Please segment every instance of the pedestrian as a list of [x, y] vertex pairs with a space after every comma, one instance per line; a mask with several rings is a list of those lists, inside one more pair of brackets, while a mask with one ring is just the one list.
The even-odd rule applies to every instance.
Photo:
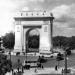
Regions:
[[56, 72], [58, 69], [57, 64], [55, 67]]
[[44, 69], [43, 65], [42, 64], [42, 69]]
[[19, 71], [19, 66], [17, 69], [18, 73]]
[[62, 67], [62, 73], [63, 75], [63, 71], [64, 71]]
[[15, 71], [13, 74], [14, 75], [16, 75]]
[[37, 68], [35, 68], [34, 72], [37, 73]]
[[12, 68], [12, 75], [13, 75], [14, 72]]
[[40, 68], [42, 68], [41, 62], [40, 64]]
[[24, 73], [24, 69], [22, 65], [22, 73]]

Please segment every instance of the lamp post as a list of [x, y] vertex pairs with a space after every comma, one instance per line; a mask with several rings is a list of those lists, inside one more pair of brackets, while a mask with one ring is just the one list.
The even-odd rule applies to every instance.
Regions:
[[67, 75], [67, 52], [65, 50], [65, 75]]
[[11, 54], [11, 49], [12, 51], [11, 44], [11, 39], [10, 41], [10, 46], [9, 50], [10, 48], [9, 52], [11, 64], [11, 68], [12, 70], [12, 65]]
[[53, 53], [53, 22], [54, 18], [52, 13], [50, 13], [51, 17], [50, 18], [50, 30], [51, 36], [50, 34], [51, 40], [50, 39], [51, 42], [51, 50]]
[[27, 56], [28, 44], [28, 39], [26, 42], [26, 66], [27, 64]]
[[66, 48], [65, 51], [65, 67], [64, 71], [65, 75], [68, 75], [66, 74], [71, 72], [71, 70], [67, 68], [67, 49], [69, 48]]

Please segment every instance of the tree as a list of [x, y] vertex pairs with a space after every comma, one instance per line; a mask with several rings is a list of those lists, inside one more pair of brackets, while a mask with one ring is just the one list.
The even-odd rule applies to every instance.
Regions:
[[[7, 33], [3, 38], [3, 45], [4, 47], [9, 49], [10, 60], [11, 62], [11, 51], [14, 47], [15, 41], [15, 37], [14, 33], [10, 32], [11, 33]], [[12, 66], [11, 67], [12, 69]]]
[[32, 48], [39, 48], [39, 36], [33, 35], [35, 36], [29, 36], [28, 39], [29, 39], [28, 42], [29, 46], [27, 47]]
[[71, 50], [75, 49], [75, 36], [73, 36], [70, 38], [69, 45], [69, 46]]
[[12, 49], [14, 48], [15, 41], [15, 37], [14, 33], [10, 32], [11, 33], [7, 33], [3, 38], [3, 45], [5, 48]]
[[62, 36], [55, 36], [57, 37], [53, 37], [53, 46], [56, 47], [63, 48], [61, 47], [66, 46], [66, 37]]
[[0, 54], [0, 75], [6, 75], [4, 74], [10, 71], [11, 71], [11, 61], [9, 60], [7, 60], [7, 56], [2, 54]]
[[1, 46], [1, 36], [0, 38], [0, 48]]
[[69, 50], [71, 50], [75, 49], [75, 36], [69, 37], [60, 36], [56, 36], [54, 37], [53, 38], [53, 45], [54, 47], [65, 48], [69, 47], [68, 51]]

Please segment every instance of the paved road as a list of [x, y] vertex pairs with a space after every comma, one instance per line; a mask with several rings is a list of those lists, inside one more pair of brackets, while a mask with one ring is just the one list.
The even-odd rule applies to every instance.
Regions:
[[[58, 60], [57, 62], [55, 58], [49, 58], [47, 62], [42, 64], [44, 65], [42, 66], [47, 67], [56, 67], [54, 66], [58, 65]], [[18, 58], [19, 59], [20, 59], [21, 64], [25, 59], [26, 57], [24, 56], [12, 56], [11, 58], [13, 66], [13, 68], [16, 68]], [[70, 55], [72, 56], [68, 56], [67, 66], [70, 67], [71, 67], [75, 68], [75, 54]], [[29, 56], [27, 58], [29, 60], [37, 60], [39, 58], [36, 56], [37, 57]], [[59, 67], [64, 67], [65, 63], [64, 64], [64, 60], [59, 62]]]

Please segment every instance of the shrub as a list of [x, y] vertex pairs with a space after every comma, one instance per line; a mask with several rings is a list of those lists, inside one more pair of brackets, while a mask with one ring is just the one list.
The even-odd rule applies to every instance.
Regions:
[[7, 60], [7, 56], [6, 55], [0, 54], [0, 72], [1, 74], [0, 75], [3, 75], [7, 72], [11, 71], [12, 64], [10, 60]]

